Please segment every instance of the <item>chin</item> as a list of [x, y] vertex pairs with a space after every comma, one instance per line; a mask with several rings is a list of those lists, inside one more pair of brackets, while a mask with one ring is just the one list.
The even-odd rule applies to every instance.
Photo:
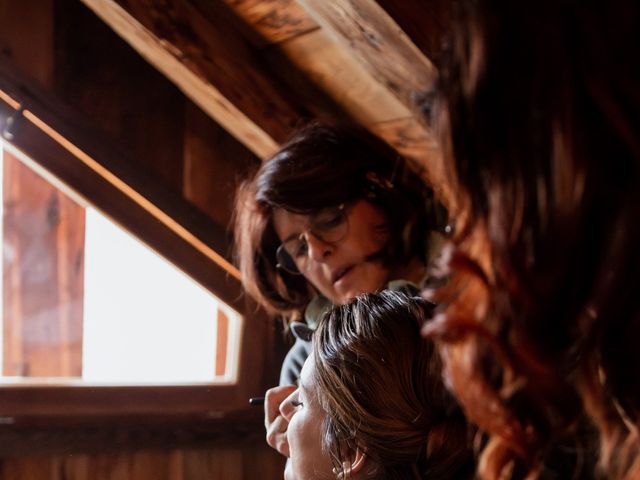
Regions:
[[291, 466], [291, 462], [292, 461], [288, 460], [285, 468], [284, 475], [284, 480], [295, 480], [293, 476], [292, 477]]
[[358, 296], [363, 294], [376, 292], [379, 289], [372, 288], [368, 288], [365, 287], [361, 288], [354, 288], [350, 290], [341, 296], [342, 301], [339, 303], [343, 304], [347, 304]]

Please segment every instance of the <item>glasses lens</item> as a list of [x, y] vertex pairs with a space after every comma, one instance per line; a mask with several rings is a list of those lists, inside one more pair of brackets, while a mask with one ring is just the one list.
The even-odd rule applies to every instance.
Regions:
[[347, 217], [344, 205], [339, 205], [341, 206], [325, 209], [321, 211], [312, 217], [310, 230], [315, 236], [326, 242], [332, 243], [340, 241], [346, 236], [348, 229]]
[[[344, 239], [348, 231], [348, 224], [347, 217], [344, 205], [339, 205], [341, 206], [324, 209], [310, 217], [309, 224], [309, 234], [327, 243], [335, 243]], [[292, 274], [300, 274], [305, 271], [309, 258], [307, 239], [303, 233], [282, 243], [276, 251], [276, 258], [278, 263], [278, 267]]]
[[[295, 256], [295, 253], [288, 253], [291, 252], [301, 251], [301, 247], [300, 243], [305, 241], [303, 237], [302, 240], [295, 238], [281, 244], [276, 251], [276, 260], [279, 268], [293, 274], [301, 274], [300, 270], [294, 260]], [[300, 263], [303, 263], [307, 260], [300, 259]], [[306, 255], [302, 258], [306, 259]]]

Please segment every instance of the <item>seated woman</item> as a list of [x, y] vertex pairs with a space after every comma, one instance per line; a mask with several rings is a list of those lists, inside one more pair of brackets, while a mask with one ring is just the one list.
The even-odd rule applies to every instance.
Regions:
[[282, 404], [280, 409], [289, 424], [287, 432], [291, 458], [284, 475], [286, 480], [331, 479], [452, 479], [461, 480], [472, 478], [474, 470], [473, 455], [470, 446], [471, 434], [461, 411], [446, 390], [441, 379], [441, 364], [432, 343], [421, 339], [419, 334], [426, 305], [423, 301], [398, 292], [386, 291], [362, 296], [348, 304], [333, 308], [322, 318], [314, 335], [313, 352], [304, 364], [298, 387]]
[[321, 312], [333, 304], [344, 304], [359, 294], [378, 291], [384, 288], [415, 288], [423, 282], [428, 261], [440, 244], [437, 232], [445, 225], [444, 210], [435, 202], [432, 192], [396, 151], [372, 134], [357, 127], [314, 124], [300, 130], [270, 159], [265, 162], [253, 177], [240, 186], [237, 196], [235, 234], [238, 261], [245, 288], [269, 312], [291, 319], [304, 319], [306, 323], [291, 325], [297, 340], [284, 362], [280, 383], [286, 387], [272, 389], [267, 393], [265, 407], [268, 443], [284, 455], [288, 454], [285, 432], [286, 423], [279, 414], [278, 405], [291, 392], [310, 349], [309, 337]]

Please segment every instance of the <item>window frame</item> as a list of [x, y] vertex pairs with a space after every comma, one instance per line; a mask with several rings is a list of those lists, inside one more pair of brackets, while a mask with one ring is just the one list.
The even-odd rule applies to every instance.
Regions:
[[[230, 242], [225, 229], [177, 195], [130, 167], [125, 154], [116, 150], [84, 119], [22, 77], [5, 60], [0, 60], [0, 130], [10, 152], [22, 158], [62, 190], [71, 189], [170, 261], [243, 316], [236, 384], [208, 384], [140, 386], [130, 385], [94, 385], [77, 382], [34, 384], [30, 382], [0, 385], [0, 439], [19, 430], [47, 427], [110, 427], [117, 425], [133, 428], [185, 425], [219, 436], [223, 427], [228, 430], [230, 422], [243, 436], [262, 434], [261, 410], [248, 406], [248, 397], [262, 394], [277, 365], [273, 345], [277, 341], [275, 329], [265, 313], [244, 295], [238, 271], [221, 252], [229, 252]], [[7, 452], [7, 442], [3, 442], [0, 453]]]

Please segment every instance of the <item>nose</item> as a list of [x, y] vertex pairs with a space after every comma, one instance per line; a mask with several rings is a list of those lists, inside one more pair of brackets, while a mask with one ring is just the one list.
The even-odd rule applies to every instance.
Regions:
[[279, 409], [282, 416], [288, 421], [290, 421], [293, 414], [295, 412], [295, 408], [292, 402], [296, 397], [298, 393], [297, 388], [286, 398], [281, 402]]
[[322, 240], [313, 234], [309, 234], [307, 239], [308, 249], [308, 254], [309, 258], [315, 261], [320, 262], [324, 260], [334, 251], [335, 245]]

